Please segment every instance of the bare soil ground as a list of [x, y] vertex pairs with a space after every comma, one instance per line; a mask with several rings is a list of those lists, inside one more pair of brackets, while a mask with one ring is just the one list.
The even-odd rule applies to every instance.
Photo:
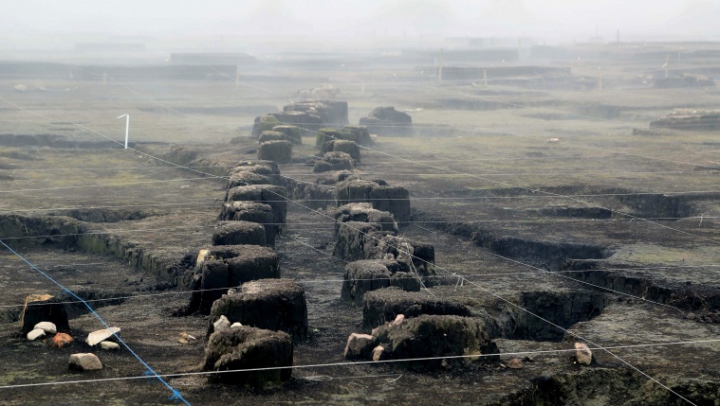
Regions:
[[[618, 64], [605, 74], [606, 90], [574, 90], [489, 84], [412, 81], [390, 69], [370, 73], [316, 72], [299, 77], [294, 86], [315, 85], [321, 76], [333, 77], [349, 103], [351, 123], [380, 104], [411, 110], [418, 135], [411, 138], [383, 138], [365, 153], [357, 172], [410, 190], [414, 219], [400, 234], [435, 245], [437, 281], [427, 294], [459, 299], [492, 325], [502, 355], [501, 362], [435, 370], [410, 370], [399, 364], [371, 365], [345, 362], [341, 354], [348, 334], [362, 330], [362, 310], [339, 300], [345, 262], [333, 257], [333, 223], [327, 212], [289, 203], [287, 226], [277, 243], [283, 277], [295, 278], [306, 290], [311, 338], [296, 344], [293, 377], [285, 386], [259, 391], [212, 383], [195, 373], [202, 358], [207, 319], [198, 315], [175, 316], [190, 297], [162, 267], [209, 243], [224, 194], [222, 181], [145, 156], [170, 157], [173, 145], [182, 144], [219, 168], [253, 157], [256, 144], [248, 139], [229, 145], [230, 138], [248, 135], [254, 114], [200, 114], [198, 108], [230, 106], [282, 106], [291, 92], [287, 84], [257, 83], [239, 89], [222, 83], [117, 83], [104, 87], [98, 82], [47, 83], [48, 92], [13, 93], [10, 80], [0, 84], [0, 184], [3, 240], [43, 271], [90, 302], [108, 324], [121, 327], [123, 339], [192, 404], [307, 404], [662, 405], [686, 404], [659, 382], [699, 405], [719, 404], [720, 382], [716, 364], [720, 349], [720, 251], [717, 131], [673, 131], [655, 135], [632, 135], [632, 131], [676, 107], [718, 108], [718, 89], [655, 89], [634, 84], [635, 73]], [[68, 371], [67, 359], [70, 353], [91, 351], [81, 340], [87, 333], [101, 327], [94, 317], [73, 303], [70, 324], [76, 343], [59, 351], [21, 337], [17, 321], [24, 296], [33, 293], [61, 294], [61, 290], [6, 250], [0, 251], [0, 360], [0, 404], [174, 404], [169, 391], [154, 379], [122, 379], [142, 377], [145, 369], [126, 351], [98, 353], [106, 369], [84, 375]], [[293, 164], [280, 166], [288, 180], [313, 182], [316, 176], [302, 159], [315, 153], [313, 138], [307, 136]], [[19, 232], [13, 216], [27, 216], [81, 227], [79, 234], [98, 236], [88, 240], [46, 227]], [[570, 351], [578, 336], [611, 351], [595, 350], [597, 365], [582, 368], [573, 364]], [[137, 151], [96, 143], [123, 137], [117, 114], [131, 112]], [[46, 133], [73, 142], [59, 146], [41, 138]], [[182, 331], [200, 338], [185, 345], [177, 341]], [[592, 73], [589, 65], [572, 67], [578, 77]], [[506, 367], [512, 357], [524, 360], [521, 370]], [[513, 303], [543, 317], [544, 321], [516, 310]], [[477, 100], [495, 104], [495, 108], [478, 107]], [[456, 284], [460, 274], [472, 283]]]

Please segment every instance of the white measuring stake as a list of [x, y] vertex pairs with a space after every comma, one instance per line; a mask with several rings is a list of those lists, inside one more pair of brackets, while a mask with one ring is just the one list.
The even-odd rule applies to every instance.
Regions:
[[126, 117], [126, 123], [125, 142], [125, 149], [129, 148], [128, 147], [129, 133], [129, 124], [130, 118], [129, 114], [124, 114], [116, 118], [118, 118], [119, 119], [125, 117]]

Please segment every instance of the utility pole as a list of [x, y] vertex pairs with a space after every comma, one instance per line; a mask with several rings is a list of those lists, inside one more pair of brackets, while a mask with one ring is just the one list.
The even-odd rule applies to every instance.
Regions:
[[128, 149], [129, 131], [129, 126], [130, 118], [129, 114], [124, 114], [116, 118], [119, 118], [117, 119], [126, 118], [126, 123], [125, 142], [125, 149]]

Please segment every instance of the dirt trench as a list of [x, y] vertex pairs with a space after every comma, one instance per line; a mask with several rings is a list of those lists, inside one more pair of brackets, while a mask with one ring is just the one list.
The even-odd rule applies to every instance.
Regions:
[[490, 319], [486, 320], [491, 336], [518, 340], [551, 341], [559, 342], [566, 338], [565, 331], [577, 323], [591, 320], [600, 315], [610, 300], [605, 294], [587, 290], [561, 291], [556, 292], [540, 291], [521, 292], [517, 299], [517, 307], [503, 302], [498, 302], [495, 307], [496, 312]]

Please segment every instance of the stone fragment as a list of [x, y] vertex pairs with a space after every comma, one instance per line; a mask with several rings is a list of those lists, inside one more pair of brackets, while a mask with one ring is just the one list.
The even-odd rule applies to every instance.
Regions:
[[65, 333], [57, 333], [52, 339], [49, 345], [53, 348], [62, 348], [72, 343], [74, 340], [71, 336]]
[[230, 327], [231, 328], [242, 327], [242, 324], [238, 322], [233, 323]]
[[397, 326], [403, 323], [405, 319], [405, 316], [402, 314], [398, 314], [395, 319], [392, 323], [393, 326]]
[[343, 354], [345, 358], [353, 359], [358, 358], [367, 358], [371, 351], [371, 349], [374, 344], [374, 340], [373, 336], [367, 334], [353, 333], [348, 338], [346, 346]]
[[101, 370], [103, 366], [98, 357], [91, 353], [78, 353], [70, 355], [69, 360], [69, 367], [71, 370], [86, 371], [97, 370]]
[[575, 347], [576, 351], [575, 355], [576, 361], [579, 365], [583, 365], [587, 366], [591, 365], [592, 361], [592, 353], [586, 344], [582, 343], [575, 343]]
[[380, 345], [377, 345], [372, 351], [372, 360], [375, 361], [379, 361], [383, 359], [383, 355], [385, 351], [384, 347]]
[[521, 360], [517, 358], [514, 358], [507, 362], [506, 366], [512, 369], [521, 369], [523, 366], [522, 360]]
[[227, 317], [223, 315], [221, 315], [213, 324], [213, 331], [217, 332], [224, 331], [230, 328], [231, 324]]
[[104, 350], [119, 350], [121, 346], [117, 343], [110, 341], [102, 341], [100, 344], [100, 348]]
[[193, 336], [186, 333], [187, 332], [184, 332], [180, 333], [178, 342], [182, 344], [187, 344], [191, 341], [195, 341], [198, 339], [197, 338]]
[[46, 334], [55, 334], [57, 331], [55, 324], [51, 322], [41, 322], [37, 324], [36, 324], [34, 328], [34, 330], [39, 329], [43, 330]]
[[28, 332], [26, 336], [29, 341], [33, 341], [39, 338], [45, 337], [46, 335], [45, 331], [42, 329], [35, 329]]
[[94, 331], [89, 334], [86, 341], [89, 346], [94, 346], [101, 342], [106, 340], [111, 337], [115, 334], [120, 332], [122, 330], [117, 327], [110, 327], [110, 328]]

